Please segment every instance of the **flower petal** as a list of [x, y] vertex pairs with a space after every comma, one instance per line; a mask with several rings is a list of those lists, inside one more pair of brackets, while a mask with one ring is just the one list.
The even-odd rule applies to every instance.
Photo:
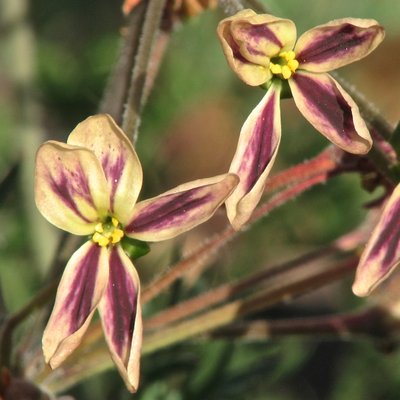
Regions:
[[380, 283], [389, 276], [396, 266], [400, 265], [400, 183], [393, 193], [385, 206], [381, 217], [370, 238], [362, 255], [357, 269], [355, 281], [353, 285], [353, 292], [359, 296], [366, 296]]
[[292, 21], [275, 17], [267, 14], [257, 14], [252, 10], [246, 10], [241, 11], [235, 15], [225, 19], [220, 22], [217, 29], [217, 33], [222, 45], [223, 50], [229, 65], [238, 76], [246, 83], [252, 86], [256, 86], [264, 83], [270, 80], [272, 75], [269, 69], [269, 64], [270, 58], [278, 55], [281, 51], [290, 50], [293, 48], [296, 37], [296, 27]]
[[125, 228], [125, 233], [129, 236], [140, 240], [149, 241], [159, 241], [172, 238], [208, 220], [229, 195], [238, 183], [238, 176], [231, 174], [226, 174], [210, 178], [197, 180], [179, 186], [161, 195], [151, 199], [140, 202], [135, 208], [133, 218]]
[[87, 329], [94, 312], [102, 296], [108, 280], [108, 252], [106, 248], [95, 245], [92, 241], [88, 241], [73, 254], [66, 267], [59, 285], [53, 310], [43, 336], [42, 342], [45, 361], [50, 364], [52, 368], [58, 367], [75, 349], [80, 343], [84, 334]]
[[329, 74], [315, 74], [299, 71], [294, 74], [289, 83], [295, 103], [302, 114], [313, 126], [333, 143], [346, 151], [356, 154], [364, 154], [368, 152], [372, 145], [372, 140], [366, 125], [360, 114], [358, 107], [352, 99], [336, 81]]
[[383, 27], [379, 25], [377, 21], [370, 19], [364, 19], [346, 18], [332, 21], [326, 24], [318, 26], [306, 32], [299, 38], [295, 48], [296, 58], [300, 64], [300, 68], [312, 72], [326, 72], [343, 66], [363, 58], [373, 51], [382, 41], [385, 33]]
[[233, 227], [238, 229], [250, 218], [251, 214], [262, 196], [266, 182], [268, 176], [275, 160], [281, 136], [281, 130], [280, 107], [279, 108], [281, 86], [279, 81], [272, 85], [262, 100], [251, 113], [245, 122], [241, 130], [237, 149], [232, 161], [229, 171], [238, 175], [240, 179], [239, 184], [226, 201], [227, 215]]
[[107, 184], [99, 163], [95, 156], [90, 150], [53, 141], [45, 142], [39, 149], [36, 158], [35, 185], [35, 201], [39, 210], [47, 220], [59, 228], [78, 235], [86, 235], [93, 232], [98, 217], [109, 209], [109, 197], [107, 193]]
[[68, 139], [68, 144], [80, 146], [87, 148], [94, 152], [101, 164], [108, 183], [108, 188], [110, 195], [110, 210], [121, 223], [127, 222], [130, 217], [142, 186], [142, 169], [136, 153], [131, 143], [123, 131], [121, 130], [110, 116], [106, 114], [100, 114], [88, 118], [79, 124], [71, 133]]
[[99, 310], [106, 339], [112, 358], [116, 365], [128, 388], [131, 392], [135, 392], [138, 388], [139, 376], [140, 356], [142, 340], [142, 322], [140, 302], [140, 284], [138, 275], [131, 261], [125, 254], [120, 246], [112, 247], [109, 260], [110, 266], [109, 279], [108, 284], [100, 303]]

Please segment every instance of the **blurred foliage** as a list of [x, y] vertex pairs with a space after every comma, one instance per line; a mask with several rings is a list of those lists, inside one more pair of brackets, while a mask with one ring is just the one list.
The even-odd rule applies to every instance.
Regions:
[[[398, 399], [400, 390], [400, 354], [394, 349], [389, 355], [372, 347], [369, 342], [347, 343], [336, 340], [326, 341], [283, 338], [260, 343], [248, 343], [200, 340], [157, 352], [142, 359], [142, 384], [135, 398], [145, 400], [293, 400], [305, 399], [354, 400]], [[241, 124], [262, 96], [262, 92], [247, 89], [228, 69], [214, 31], [222, 13], [215, 10], [189, 20], [176, 29], [143, 117], [137, 147], [144, 169], [145, 179], [143, 197], [156, 194], [186, 180], [224, 172], [229, 166]], [[35, 40], [36, 63], [33, 67], [34, 79], [28, 93], [39, 106], [36, 110], [43, 137], [62, 140], [80, 120], [96, 112], [109, 74], [118, 54], [121, 24], [120, 1], [37, 0], [29, 3], [28, 23]], [[356, 226], [367, 215], [362, 205], [375, 196], [362, 191], [357, 176], [349, 175], [331, 180], [328, 185], [314, 189], [288, 206], [274, 212], [222, 252], [214, 267], [203, 276], [177, 285], [155, 302], [153, 307], [162, 307], [221, 283], [327, 243]], [[37, 251], [29, 234], [30, 211], [24, 206], [34, 198], [29, 198], [19, 179], [12, 183], [2, 201], [0, 212], [0, 267], [1, 285], [8, 308], [15, 311], [37, 290], [43, 268], [31, 259]], [[299, 32], [332, 19], [347, 16], [376, 18], [385, 26], [389, 40], [398, 49], [400, 38], [398, 19], [400, 4], [397, 0], [368, 1], [318, 0], [302, 4], [288, 0], [265, 0], [264, 5], [280, 16], [295, 19]], [[21, 90], [15, 83], [9, 62], [2, 62], [10, 53], [19, 51], [19, 47], [9, 50], [10, 32], [5, 31], [0, 40], [0, 177], [5, 176], [15, 161], [23, 154], [21, 124]], [[327, 142], [305, 122], [288, 99], [283, 106], [283, 139], [274, 172], [315, 155]], [[69, 392], [78, 399], [131, 399], [115, 370], [85, 381]], [[350, 293], [349, 283], [345, 282], [343, 286], [311, 301], [300, 302], [296, 312], [309, 315], [349, 308], [356, 303]], [[138, 261], [140, 273], [148, 280], [176, 256], [163, 246], [154, 246], [151, 255]], [[356, 81], [362, 91], [373, 93], [377, 78], [367, 59], [361, 63], [363, 81]], [[379, 76], [382, 97], [370, 98], [380, 106], [397, 102], [397, 91], [391, 89], [392, 82]], [[187, 247], [202, 240], [222, 223], [216, 222], [200, 228], [186, 238]], [[393, 53], [384, 49], [377, 55], [371, 55], [371, 64], [390, 61]], [[269, 315], [283, 317], [290, 314], [290, 305], [271, 310]], [[357, 65], [343, 72], [348, 79], [358, 79]], [[398, 107], [395, 111], [383, 108], [383, 114], [393, 119], [400, 118]]]

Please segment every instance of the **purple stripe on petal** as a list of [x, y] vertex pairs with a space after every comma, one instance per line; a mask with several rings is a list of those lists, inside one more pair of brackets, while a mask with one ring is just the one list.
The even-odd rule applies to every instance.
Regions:
[[243, 224], [247, 222], [260, 199], [264, 190], [265, 184], [272, 167], [277, 154], [281, 136], [280, 105], [280, 98], [281, 86], [280, 81], [275, 81], [268, 90], [267, 94], [263, 98], [250, 114], [243, 125], [240, 134], [238, 145], [230, 167], [229, 171], [238, 175], [240, 179], [239, 184], [226, 201], [226, 206], [228, 218], [235, 229], [239, 229]]
[[202, 188], [185, 191], [181, 193], [168, 195], [156, 202], [150, 204], [146, 207], [142, 209], [139, 215], [135, 217], [133, 221], [126, 227], [126, 231], [138, 233], [148, 231], [163, 229], [167, 229], [172, 226], [179, 225], [181, 221], [186, 221], [188, 212], [201, 207], [212, 200], [213, 196], [209, 191], [204, 195], [198, 196], [198, 192], [202, 192]]
[[65, 269], [58, 288], [54, 306], [48, 323], [44, 332], [42, 341], [45, 360], [54, 368], [60, 365], [74, 350], [80, 343], [89, 325], [95, 309], [99, 304], [108, 280], [108, 252], [106, 248], [99, 247], [89, 240], [78, 249], [71, 257]]
[[110, 204], [111, 212], [114, 212], [114, 200], [116, 191], [118, 187], [118, 184], [124, 172], [124, 168], [126, 163], [126, 160], [122, 151], [115, 159], [107, 154], [101, 159], [102, 166], [106, 176], [107, 181], [111, 183]]
[[132, 392], [136, 392], [139, 380], [139, 370], [142, 339], [142, 323], [140, 303], [140, 284], [138, 275], [132, 263], [120, 246], [114, 246], [109, 253], [109, 277], [108, 284], [99, 305], [99, 311], [107, 344], [109, 348], [111, 356], [128, 388]]
[[137, 308], [138, 290], [131, 278], [127, 273], [115, 246], [110, 253], [110, 263], [109, 282], [104, 296], [107, 304], [102, 310], [102, 319], [108, 332], [108, 339], [112, 342], [114, 350], [123, 361], [127, 364], [127, 359], [131, 345], [131, 341], [135, 325], [136, 312]]
[[399, 256], [400, 242], [400, 199], [390, 210], [391, 211], [384, 215], [380, 224], [383, 228], [380, 233], [376, 241], [370, 249], [369, 252], [369, 258], [378, 258], [380, 254], [385, 254], [381, 262], [381, 267], [382, 271], [386, 271], [388, 267], [396, 261]]
[[335, 30], [331, 29], [327, 30], [325, 35], [321, 34], [319, 35], [318, 40], [313, 41], [309, 46], [301, 50], [296, 56], [296, 58], [299, 62], [301, 64], [309, 62], [316, 63], [325, 62], [332, 58], [341, 58], [346, 54], [351, 52], [361, 44], [370, 41], [375, 34], [369, 30], [360, 30], [360, 28], [347, 23], [339, 26]]
[[380, 44], [384, 37], [384, 29], [375, 20], [365, 19], [346, 18], [344, 19], [336, 20], [314, 28], [306, 32], [300, 36], [295, 47], [296, 57], [300, 64], [299, 69], [310, 72], [327, 72], [344, 66], [361, 59], [369, 54]]
[[242, 163], [237, 174], [241, 177], [244, 177], [245, 181], [245, 191], [250, 191], [271, 160], [276, 149], [277, 141], [274, 129], [275, 116], [276, 106], [275, 95], [272, 95], [269, 99], [259, 116], [255, 125], [253, 131], [242, 159]]
[[65, 175], [65, 170], [61, 170], [57, 177], [53, 176], [49, 170], [47, 178], [53, 191], [62, 201], [70, 209], [83, 220], [87, 222], [92, 222], [80, 212], [74, 199], [78, 197], [83, 199], [90, 205], [95, 208], [92, 198], [90, 194], [90, 190], [87, 178], [80, 167], [77, 167], [75, 171], [69, 171], [69, 176]]
[[400, 262], [400, 185], [398, 185], [394, 191], [386, 204], [380, 219], [371, 236], [362, 255], [357, 269], [355, 281], [353, 285], [353, 292], [360, 296], [366, 296], [381, 282], [389, 275]]
[[342, 142], [349, 145], [351, 144], [354, 136], [355, 128], [353, 120], [352, 108], [348, 103], [336, 86], [331, 84], [327, 85], [314, 79], [311, 79], [303, 74], [297, 73], [292, 76], [305, 101], [310, 114], [312, 114], [325, 125], [336, 132]]
[[80, 261], [80, 263], [73, 280], [70, 285], [70, 292], [68, 301], [60, 311], [59, 314], [69, 315], [70, 322], [69, 327], [69, 333], [71, 334], [80, 328], [87, 318], [92, 309], [93, 294], [95, 290], [97, 278], [100, 253], [101, 249], [99, 246], [92, 245], [84, 257]]
[[[237, 32], [241, 36], [246, 37], [255, 43], [252, 44], [260, 44], [261, 41], [267, 40], [280, 47], [284, 47], [282, 43], [271, 29], [265, 24], [254, 25], [250, 24], [243, 24], [243, 27]], [[248, 47], [249, 52], [255, 51], [252, 54], [260, 55], [265, 53], [259, 51], [255, 49], [257, 48]]]

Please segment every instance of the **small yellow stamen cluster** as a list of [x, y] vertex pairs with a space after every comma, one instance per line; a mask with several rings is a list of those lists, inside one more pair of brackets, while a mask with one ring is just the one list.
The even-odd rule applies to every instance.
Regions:
[[114, 216], [110, 220], [104, 223], [100, 222], [95, 226], [95, 232], [92, 237], [92, 240], [100, 246], [105, 247], [111, 244], [115, 244], [119, 242], [123, 238], [124, 234], [123, 230], [119, 228], [119, 222]]
[[271, 71], [274, 75], [280, 75], [284, 79], [289, 79], [293, 74], [299, 66], [299, 62], [295, 58], [295, 52], [291, 50], [292, 51], [287, 51], [281, 52], [278, 56], [280, 63], [272, 63], [271, 61], [269, 66]]

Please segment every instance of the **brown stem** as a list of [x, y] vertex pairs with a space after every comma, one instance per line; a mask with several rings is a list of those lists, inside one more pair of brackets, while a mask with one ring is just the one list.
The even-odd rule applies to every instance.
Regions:
[[[220, 249], [232, 240], [238, 233], [232, 227], [228, 226], [225, 230], [203, 243], [196, 251], [173, 266], [163, 275], [159, 277], [143, 291], [142, 300], [143, 304], [151, 300], [185, 273], [189, 269], [202, 266]], [[326, 172], [317, 176], [313, 176], [308, 180], [300, 183], [280, 192], [274, 196], [267, 202], [259, 206], [254, 212], [247, 225], [251, 225], [269, 213], [269, 212], [297, 196], [301, 193], [318, 184], [325, 182], [329, 176]]]
[[175, 343], [183, 341], [200, 334], [208, 332], [226, 325], [246, 316], [253, 314], [279, 302], [290, 300], [297, 296], [338, 280], [349, 274], [354, 272], [358, 262], [358, 257], [352, 257], [337, 263], [332, 267], [323, 269], [319, 268], [314, 273], [300, 276], [292, 276], [289, 274], [285, 279], [281, 279], [275, 285], [271, 285], [261, 292], [244, 299], [236, 300], [195, 317], [146, 335], [143, 350], [144, 353], [148, 353]]
[[337, 337], [348, 340], [360, 335], [371, 337], [377, 339], [386, 339], [392, 329], [390, 322], [393, 318], [386, 310], [380, 307], [371, 307], [360, 311], [348, 313], [313, 317], [270, 320], [259, 320], [239, 322], [227, 327], [217, 330], [211, 334], [211, 338], [237, 338], [254, 341], [255, 340], [265, 340], [274, 336], [293, 335], [307, 335], [318, 336], [327, 335]]
[[307, 179], [313, 176], [325, 174], [333, 174], [338, 168], [338, 161], [341, 157], [340, 150], [336, 149], [332, 146], [329, 146], [315, 157], [310, 160], [308, 160], [284, 170], [268, 178], [266, 188], [266, 192], [273, 192], [282, 188]]
[[223, 302], [249, 289], [255, 289], [255, 287], [267, 281], [290, 271], [295, 270], [306, 264], [325, 257], [339, 250], [333, 246], [329, 246], [307, 254], [285, 263], [279, 264], [273, 267], [269, 266], [249, 276], [232, 283], [225, 284], [191, 299], [184, 301], [157, 314], [145, 320], [145, 328], [150, 329], [159, 328], [178, 320], [186, 318], [199, 312]]

